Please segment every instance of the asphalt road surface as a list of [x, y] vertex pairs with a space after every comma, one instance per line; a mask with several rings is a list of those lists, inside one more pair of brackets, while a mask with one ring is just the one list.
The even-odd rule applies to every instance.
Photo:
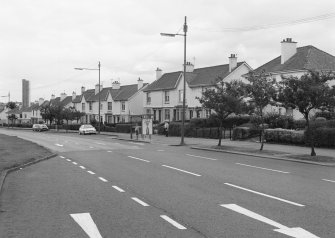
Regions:
[[117, 140], [113, 137], [94, 135], [81, 136], [74, 134], [38, 133], [29, 131], [0, 130], [0, 133], [15, 135], [42, 145], [57, 153], [56, 157], [12, 173], [7, 177], [1, 197], [0, 228], [0, 237], [105, 237], [238, 237], [276, 237], [281, 238], [290, 237], [307, 238], [324, 237], [335, 238], [335, 168], [221, 153], [206, 151], [193, 150], [188, 147], [172, 146], [156, 143], [148, 144]]

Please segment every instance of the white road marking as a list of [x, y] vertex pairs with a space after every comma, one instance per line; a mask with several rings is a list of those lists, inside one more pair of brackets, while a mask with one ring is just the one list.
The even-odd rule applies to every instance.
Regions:
[[98, 142], [95, 143], [101, 145], [106, 145], [106, 144]]
[[80, 168], [85, 169], [87, 169], [83, 166], [79, 166]]
[[63, 145], [61, 144], [55, 144], [56, 146], [63, 147]]
[[59, 156], [59, 157], [64, 159], [66, 157], [62, 156]]
[[145, 145], [143, 143], [133, 142], [129, 142], [129, 143], [137, 145], [143, 145], [141, 146]]
[[117, 186], [112, 186], [113, 188], [120, 192], [125, 192], [125, 191]]
[[132, 199], [138, 203], [143, 206], [150, 206], [148, 204], [139, 199], [135, 197], [132, 197]]
[[267, 224], [275, 227], [278, 229], [274, 229], [274, 231], [287, 235], [291, 237], [300, 238], [318, 238], [318, 237], [307, 231], [302, 228], [298, 227], [290, 228], [283, 225], [256, 213], [239, 206], [235, 204], [223, 204], [219, 206], [221, 206], [231, 210], [249, 217]]
[[160, 217], [168, 222], [177, 228], [183, 230], [188, 229], [177, 222], [165, 215], [160, 215]]
[[185, 155], [193, 157], [201, 158], [209, 160], [213, 160], [214, 161], [218, 159], [211, 158], [200, 156], [188, 154]]
[[69, 159], [65, 159], [70, 162], [72, 161]]
[[297, 203], [287, 200], [283, 199], [273, 196], [262, 193], [255, 191], [245, 188], [235, 185], [228, 183], [223, 183], [229, 186], [237, 188], [243, 190], [253, 193], [267, 197], [277, 200], [287, 203], [289, 203], [289, 204], [301, 207], [302, 207], [306, 206], [298, 203]]
[[150, 161], [142, 159], [135, 157], [131, 156], [127, 156], [130, 158], [142, 161], [146, 162], [150, 162]]
[[99, 177], [100, 180], [104, 182], [109, 182], [107, 180], [102, 177]]
[[95, 147], [91, 146], [88, 148], [92, 148], [91, 149]]
[[196, 176], [200, 176], [202, 175], [194, 173], [184, 170], [169, 166], [165, 165], [161, 165], [164, 167], [170, 168], [176, 170], [186, 173]]
[[278, 170], [270, 169], [262, 167], [255, 166], [239, 163], [235, 163], [238, 165], [246, 166], [249, 167], [261, 169], [266, 170], [272, 171], [276, 172], [283, 173], [287, 174], [291, 172], [287, 172]]
[[79, 143], [75, 142], [76, 145], [79, 145]]
[[110, 153], [113, 151], [106, 151]]
[[90, 214], [91, 213], [79, 213], [75, 214], [70, 214], [70, 215], [80, 226], [90, 238], [102, 238], [102, 237], [99, 231]]
[[322, 179], [324, 181], [331, 182], [335, 183], [335, 181], [334, 180]]
[[75, 162], [71, 162], [76, 165], [79, 163]]
[[166, 151], [164, 150], [160, 150], [162, 149], [156, 151], [161, 152]]
[[89, 173], [93, 175], [95, 174], [95, 173], [91, 171], [86, 171]]

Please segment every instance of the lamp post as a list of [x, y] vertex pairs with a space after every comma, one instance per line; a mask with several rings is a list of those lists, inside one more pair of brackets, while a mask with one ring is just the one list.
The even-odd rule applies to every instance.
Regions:
[[98, 65], [98, 69], [86, 68], [73, 68], [76, 70], [98, 70], [99, 74], [99, 80], [98, 85], [99, 83], [98, 98], [98, 103], [99, 101], [98, 110], [98, 134], [100, 134], [100, 108], [101, 104], [100, 91], [101, 88], [100, 83], [100, 71], [101, 65], [99, 60]]
[[182, 119], [181, 136], [181, 140], [180, 145], [185, 145], [184, 139], [185, 123], [185, 114], [186, 108], [185, 104], [186, 98], [186, 39], [188, 27], [187, 24], [187, 18], [185, 15], [185, 20], [184, 24], [183, 29], [184, 34], [178, 34], [165, 33], [161, 33], [160, 32], [161, 36], [174, 37], [178, 35], [184, 37], [184, 55], [183, 74], [184, 79], [183, 86], [183, 96], [182, 115]]

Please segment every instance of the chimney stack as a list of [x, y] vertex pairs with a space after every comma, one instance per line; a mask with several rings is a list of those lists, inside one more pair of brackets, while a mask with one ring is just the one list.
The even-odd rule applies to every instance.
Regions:
[[44, 102], [44, 98], [39, 98], [39, 99], [38, 103], [40, 107]]
[[143, 86], [143, 80], [140, 78], [138, 78], [138, 90], [140, 90]]
[[85, 91], [85, 87], [83, 85], [81, 88], [81, 93], [82, 95]]
[[76, 92], [73, 91], [72, 96], [72, 101], [75, 100], [76, 96]]
[[[188, 73], [192, 73], [194, 70], [194, 65], [192, 63], [188, 62], [186, 62], [186, 72]], [[183, 69], [182, 70], [183, 72]]]
[[296, 54], [297, 50], [297, 46], [296, 48], [297, 42], [292, 41], [292, 38], [286, 38], [286, 41], [284, 38], [283, 41], [281, 43], [281, 64], [283, 64], [295, 54]]
[[112, 89], [120, 89], [120, 85], [119, 81], [114, 81], [112, 84]]
[[[95, 95], [99, 93], [99, 84], [96, 84], [95, 87]], [[102, 89], [103, 88], [101, 84], [100, 85], [100, 93]]]
[[237, 66], [237, 55], [235, 54], [231, 54], [231, 56], [229, 58], [229, 72], [233, 72], [231, 71], [234, 70]]
[[51, 100], [54, 100], [55, 99], [55, 95], [53, 93], [51, 96]]
[[162, 71], [161, 69], [157, 67], [156, 72], [156, 80], [157, 80], [162, 77], [163, 72]]
[[60, 101], [63, 101], [67, 96], [68, 95], [64, 92], [65, 93], [61, 93], [60, 96]]

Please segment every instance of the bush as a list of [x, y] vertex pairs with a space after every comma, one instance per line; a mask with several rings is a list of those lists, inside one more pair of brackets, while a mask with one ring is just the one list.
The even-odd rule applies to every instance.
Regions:
[[326, 120], [330, 120], [335, 119], [335, 112], [322, 111], [320, 112], [316, 112], [315, 115], [316, 119], [318, 117], [322, 117], [328, 119]]
[[266, 142], [280, 143], [289, 144], [304, 144], [305, 140], [304, 137], [305, 139], [304, 133], [300, 131], [291, 130], [276, 128], [278, 129], [266, 129], [264, 134]]
[[313, 134], [314, 138], [314, 144], [315, 146], [324, 147], [335, 147], [335, 128], [321, 127], [311, 127], [310, 130], [305, 130], [306, 145], [310, 145], [311, 143], [311, 137]]
[[131, 124], [127, 124], [126, 123], [122, 124], [116, 124], [115, 131], [121, 133], [130, 133], [130, 130]]
[[233, 129], [233, 133], [232, 138], [233, 140], [242, 139], [246, 139], [251, 137], [251, 128], [247, 127], [236, 127]]
[[299, 120], [294, 120], [294, 129], [297, 129], [302, 130], [306, 128], [306, 120], [304, 119], [297, 119]]

